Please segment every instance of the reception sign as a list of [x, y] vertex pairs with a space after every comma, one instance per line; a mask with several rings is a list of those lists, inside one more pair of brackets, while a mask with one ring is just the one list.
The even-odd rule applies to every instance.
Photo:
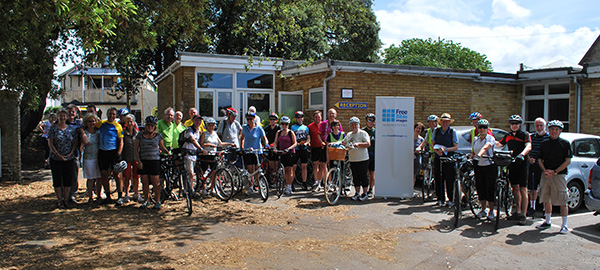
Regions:
[[376, 97], [376, 112], [378, 120], [376, 125], [375, 166], [376, 177], [375, 178], [375, 195], [378, 197], [400, 197], [402, 198], [413, 197], [414, 137], [414, 97]]

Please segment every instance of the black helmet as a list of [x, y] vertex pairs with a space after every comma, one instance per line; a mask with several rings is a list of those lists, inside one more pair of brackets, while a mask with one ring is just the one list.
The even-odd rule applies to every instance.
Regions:
[[145, 123], [148, 124], [154, 124], [156, 125], [158, 121], [158, 119], [154, 116], [150, 115], [145, 118]]
[[365, 118], [367, 121], [369, 118], [373, 118], [371, 119], [376, 120], [376, 115], [372, 113], [368, 113]]
[[297, 111], [296, 113], [295, 111], [295, 116], [296, 118], [300, 117], [304, 117], [304, 115], [303, 111]]

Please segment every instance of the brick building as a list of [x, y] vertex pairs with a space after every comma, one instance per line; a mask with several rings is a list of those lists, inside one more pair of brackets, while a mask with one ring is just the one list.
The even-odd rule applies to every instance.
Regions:
[[361, 103], [367, 109], [338, 109], [338, 117], [344, 125], [352, 115], [362, 117], [367, 113], [375, 111], [375, 96], [406, 96], [415, 98], [415, 121], [425, 121], [428, 115], [449, 112], [456, 120], [455, 125], [471, 125], [467, 115], [475, 111], [481, 112], [494, 126], [506, 129], [508, 117], [512, 114], [521, 114], [526, 121], [525, 128], [533, 131], [533, 121], [538, 117], [562, 120], [566, 125], [565, 131], [600, 134], [600, 123], [593, 118], [594, 111], [600, 106], [600, 43], [597, 39], [579, 64], [584, 68], [562, 67], [520, 71], [515, 74], [380, 64], [330, 60], [324, 60], [308, 63], [278, 59], [259, 60], [240, 56], [204, 54], [182, 52], [177, 61], [157, 77], [159, 113], [169, 106], [183, 111], [196, 106], [203, 116], [223, 119], [222, 109], [231, 106], [243, 112], [250, 106], [255, 106], [262, 119], [271, 111], [291, 116], [297, 110], [304, 110], [310, 121], [314, 110], [324, 110], [334, 107], [341, 102]]

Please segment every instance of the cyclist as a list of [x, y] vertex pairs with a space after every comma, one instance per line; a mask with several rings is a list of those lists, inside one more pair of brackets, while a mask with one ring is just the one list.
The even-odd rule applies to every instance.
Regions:
[[531, 142], [532, 148], [529, 154], [529, 168], [528, 185], [530, 205], [530, 215], [532, 218], [535, 217], [535, 213], [536, 199], [538, 194], [537, 190], [539, 185], [542, 173], [538, 163], [538, 157], [541, 143], [544, 141], [549, 139], [550, 137], [546, 129], [546, 123], [545, 119], [541, 118], [536, 118], [534, 124], [536, 132], [531, 136]]
[[435, 152], [434, 165], [434, 169], [436, 192], [438, 200], [437, 205], [442, 206], [446, 197], [445, 190], [449, 199], [446, 205], [452, 207], [453, 205], [453, 185], [455, 174], [455, 169], [453, 164], [445, 162], [441, 163], [440, 157], [451, 156], [458, 148], [458, 136], [456, 131], [449, 125], [454, 122], [449, 113], [443, 113], [440, 118], [441, 126], [434, 129], [431, 140]]
[[[112, 200], [110, 196], [109, 170], [111, 166], [121, 159], [121, 155], [123, 148], [123, 131], [121, 125], [115, 121], [117, 116], [117, 108], [112, 107], [107, 110], [107, 115], [108, 119], [100, 121], [96, 124], [96, 128], [98, 128], [99, 136], [99, 150], [98, 155], [99, 167], [101, 172], [102, 184], [106, 195], [106, 199], [102, 201], [102, 204], [112, 203]], [[120, 192], [122, 183], [118, 173], [112, 173], [116, 181], [119, 198], [123, 195]]]
[[[342, 142], [342, 144], [352, 146], [348, 152], [349, 160], [352, 172], [354, 185], [356, 194], [350, 199], [363, 201], [368, 199], [368, 166], [369, 162], [368, 149], [367, 149], [370, 145], [370, 138], [367, 132], [361, 129], [360, 128], [360, 120], [356, 117], [351, 117], [349, 121], [351, 131], [346, 136]], [[362, 195], [360, 192], [362, 186]], [[332, 124], [335, 120], [331, 120]], [[341, 123], [340, 125], [340, 131], [341, 129]]]
[[[216, 151], [218, 146], [224, 146], [233, 145], [233, 143], [225, 143], [220, 140], [215, 130], [217, 122], [212, 118], [208, 118], [205, 122], [207, 130], [201, 134], [199, 142], [201, 146], [204, 150], [209, 152]], [[216, 155], [212, 154], [206, 155], [201, 155], [201, 168], [203, 172], [208, 171], [210, 172], [208, 177], [212, 178], [211, 179], [211, 187], [215, 188], [214, 178], [215, 170], [218, 164], [216, 162]], [[205, 190], [202, 191], [205, 193]], [[199, 128], [199, 126], [195, 128]]]
[[309, 153], [308, 149], [308, 145], [310, 145], [310, 141], [309, 130], [307, 126], [303, 124], [304, 114], [302, 111], [297, 111], [295, 114], [296, 124], [292, 125], [291, 130], [295, 133], [297, 145], [295, 151], [294, 157], [293, 173], [295, 172], [298, 160], [300, 160], [301, 166], [302, 181], [304, 190], [308, 190], [307, 177], [307, 165]]
[[527, 188], [527, 164], [525, 161], [525, 157], [531, 149], [531, 141], [529, 133], [521, 130], [523, 119], [518, 115], [511, 115], [509, 118], [510, 128], [510, 132], [498, 142], [496, 142], [496, 147], [503, 147], [504, 145], [508, 145], [508, 149], [513, 151], [512, 156], [517, 160], [509, 165], [509, 173], [508, 177], [514, 193], [516, 208], [516, 212], [507, 218], [510, 220], [517, 220], [520, 225], [526, 225], [525, 214], [527, 211], [527, 207], [529, 202]]
[[[202, 151], [203, 147], [200, 145], [201, 139], [201, 135], [200, 126], [203, 121], [201, 116], [195, 115], [193, 119], [193, 125], [187, 128], [182, 132], [184, 132], [183, 137], [185, 141], [182, 146], [181, 149], [185, 155], [184, 158], [184, 167], [186, 171], [189, 175], [190, 186], [193, 187], [193, 183], [195, 183], [195, 175], [194, 170], [197, 160], [197, 154]], [[203, 194], [206, 195], [208, 191], [202, 190]]]
[[286, 152], [281, 156], [281, 161], [284, 166], [286, 186], [286, 189], [284, 190], [284, 194], [289, 195], [292, 193], [292, 183], [293, 183], [296, 160], [295, 156], [295, 148], [297, 145], [296, 134], [288, 128], [290, 123], [290, 118], [284, 115], [281, 119], [281, 129], [277, 133], [275, 139], [273, 143], [274, 148], [281, 150]]
[[128, 114], [123, 122], [123, 152], [122, 158], [127, 162], [127, 166], [122, 175], [123, 184], [122, 191], [126, 195], [117, 200], [117, 205], [121, 205], [130, 202], [129, 189], [130, 182], [134, 191], [134, 200], [142, 201], [140, 200], [138, 191], [139, 187], [139, 177], [137, 171], [137, 161], [134, 152], [134, 139], [137, 135], [138, 131], [134, 128], [134, 117], [132, 114]]
[[[266, 136], [268, 141], [271, 142], [271, 146], [273, 146], [273, 142], [275, 142], [275, 138], [277, 133], [281, 129], [277, 122], [279, 120], [279, 116], [276, 113], [272, 112], [269, 115], [269, 125], [264, 128]], [[272, 172], [275, 171], [278, 165], [278, 156], [271, 152], [267, 157], [269, 164], [268, 169], [269, 167], [269, 171], [267, 175], [271, 175]], [[272, 178], [271, 181], [273, 180]]]
[[[482, 158], [482, 156], [492, 157], [494, 153], [495, 138], [486, 131], [489, 130], [489, 121], [485, 119], [480, 119], [477, 124], [478, 134], [473, 140], [471, 157], [474, 161], [474, 168], [477, 192], [481, 205], [481, 211], [477, 215], [478, 218], [484, 218], [487, 216], [488, 220], [494, 220], [494, 216], [495, 182], [498, 173], [497, 166], [488, 158]], [[489, 207], [489, 211], [485, 210]]]
[[551, 227], [551, 223], [552, 205], [559, 205], [562, 218], [561, 234], [566, 234], [570, 231], [567, 226], [567, 221], [568, 209], [567, 204], [568, 196], [566, 180], [567, 168], [571, 161], [572, 155], [570, 143], [564, 139], [560, 138], [560, 134], [564, 128], [563, 122], [557, 120], [553, 120], [548, 123], [549, 134], [550, 138], [541, 143], [540, 150], [538, 158], [538, 162], [543, 173], [540, 185], [540, 199], [545, 205], [545, 221], [537, 226], [538, 229], [546, 229]]
[[143, 208], [150, 206], [149, 193], [149, 185], [152, 184], [156, 202], [153, 208], [156, 209], [160, 209], [161, 205], [160, 201], [161, 190], [159, 178], [160, 170], [160, 153], [168, 153], [168, 150], [165, 148], [162, 136], [157, 130], [157, 125], [158, 119], [153, 116], [147, 116], [145, 119], [145, 127], [143, 132], [139, 132], [135, 141], [135, 150], [134, 152], [138, 161], [138, 172], [141, 177], [143, 188], [144, 203], [140, 206]]
[[365, 117], [366, 125], [363, 129], [370, 137], [371, 143], [368, 149], [369, 159], [369, 188], [367, 194], [370, 199], [373, 198], [374, 194], [373, 192], [375, 180], [375, 130], [376, 116], [372, 113], [368, 113]]
[[[255, 118], [255, 113], [248, 111], [246, 115], [247, 124], [243, 126], [240, 138], [240, 142], [242, 149], [257, 150], [257, 153], [249, 153], [244, 155], [244, 162], [247, 167], [248, 172], [253, 173], [258, 167], [258, 155], [262, 154], [263, 145], [268, 145], [268, 141], [265, 133], [262, 127], [256, 125]], [[253, 191], [249, 186], [247, 192], [252, 195]], [[264, 141], [264, 144], [260, 143]]]
[[432, 140], [433, 131], [439, 126], [439, 120], [438, 116], [434, 115], [430, 115], [427, 119], [428, 124], [428, 128], [425, 130], [426, 134], [422, 143], [422, 144], [415, 150], [420, 151], [428, 149], [432, 153], [434, 153], [433, 147]]
[[315, 182], [313, 184], [313, 189], [317, 188], [322, 179], [324, 179], [327, 172], [326, 167], [327, 169], [327, 154], [325, 150], [325, 143], [319, 133], [319, 128], [321, 123], [322, 117], [322, 112], [317, 110], [313, 114], [313, 123], [309, 124], [308, 127], [310, 135], [311, 158], [313, 162], [313, 174]]
[[239, 148], [240, 144], [239, 137], [241, 133], [242, 127], [236, 119], [237, 115], [237, 110], [231, 107], [226, 109], [227, 115], [227, 119], [222, 120], [218, 128], [217, 132], [219, 136], [223, 142], [228, 142], [232, 143]]
[[[340, 130], [340, 126], [341, 126], [340, 122], [338, 120], [334, 120], [331, 124], [332, 132], [328, 135], [327, 140], [327, 144], [329, 145], [333, 143], [340, 142], [346, 137], [346, 134]], [[330, 164], [331, 167], [334, 164]]]
[[[194, 116], [199, 115], [198, 110], [195, 108], [193, 107], [189, 109], [188, 113], [190, 117], [189, 119], [184, 122], [184, 126], [187, 127], [189, 127], [193, 125], [193, 120]], [[205, 132], [206, 130], [204, 120], [200, 126], [200, 130], [201, 132]]]
[[[477, 112], [473, 112], [469, 117], [474, 127], [470, 132], [470, 135], [467, 140], [470, 143], [472, 143], [474, 137], [475, 139], [478, 135], [479, 130], [478, 127], [478, 121], [483, 117], [481, 113]], [[488, 127], [487, 132], [488, 130], [488, 134], [493, 135], [492, 130]]]

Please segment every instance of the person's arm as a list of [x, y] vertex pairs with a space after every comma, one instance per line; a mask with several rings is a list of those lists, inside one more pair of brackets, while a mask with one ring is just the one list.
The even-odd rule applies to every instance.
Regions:
[[302, 144], [306, 146], [311, 145], [311, 143], [310, 145], [311, 141], [310, 130], [307, 128], [306, 132], [307, 140]]
[[290, 136], [292, 143], [292, 145], [285, 150], [289, 151], [295, 148], [298, 144], [296, 138], [296, 136], [294, 132], [289, 131]]
[[240, 132], [239, 136], [240, 146], [243, 150], [244, 149], [244, 145], [245, 139], [243, 132]]
[[524, 150], [519, 154], [522, 155], [524, 157], [528, 155], [528, 154], [531, 150], [532, 149], [532, 145], [531, 142], [526, 142]]
[[141, 161], [139, 156], [140, 144], [140, 140], [135, 140], [134, 147], [135, 150], [134, 151], [136, 161], [138, 161], [138, 165], [137, 165], [139, 169], [143, 169], [143, 165]]
[[160, 141], [159, 139], [159, 149], [162, 153], [167, 154], [169, 154], [169, 150], [164, 146], [164, 142], [162, 138]]

